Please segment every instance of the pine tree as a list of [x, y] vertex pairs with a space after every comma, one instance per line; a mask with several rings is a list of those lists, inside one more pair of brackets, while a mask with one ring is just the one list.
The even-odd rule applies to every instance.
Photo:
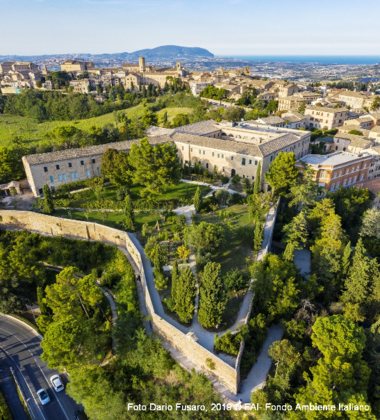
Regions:
[[259, 162], [257, 167], [255, 179], [254, 186], [254, 194], [257, 195], [261, 190], [261, 162]]
[[135, 231], [136, 228], [134, 216], [134, 208], [131, 196], [128, 193], [125, 198], [125, 205], [124, 212], [125, 216], [124, 225], [126, 229], [131, 231]]
[[224, 285], [220, 273], [220, 265], [214, 262], [209, 262], [205, 267], [203, 274], [202, 282], [200, 290], [200, 299], [198, 317], [199, 321], [203, 327], [207, 328], [215, 326], [221, 322], [223, 313], [226, 306], [226, 294]]
[[175, 310], [179, 317], [181, 321], [185, 323], [189, 323], [192, 319], [195, 306], [194, 305], [194, 300], [196, 292], [195, 289], [195, 279], [191, 270], [188, 266], [181, 274], [178, 280], [176, 296], [176, 305]]
[[379, 266], [376, 259], [370, 259], [367, 255], [361, 239], [359, 239], [358, 243], [357, 243], [348, 276], [345, 282], [346, 291], [342, 294], [342, 301], [349, 306], [344, 309], [351, 314], [346, 316], [356, 321], [363, 320], [365, 319], [356, 319], [358, 314], [372, 316], [373, 308], [378, 307], [380, 302], [380, 296], [378, 296], [377, 287], [380, 276]]
[[178, 267], [178, 263], [176, 260], [173, 264], [172, 273], [172, 281], [171, 292], [171, 296], [176, 303], [177, 290], [178, 276], [179, 278]]
[[50, 188], [49, 187], [46, 183], [43, 187], [44, 202], [43, 213], [47, 214], [51, 214], [55, 212], [54, 204], [53, 199]]
[[202, 201], [203, 203], [201, 191], [199, 186], [198, 185], [196, 192], [194, 196], [194, 206], [197, 213], [199, 213], [202, 207]]

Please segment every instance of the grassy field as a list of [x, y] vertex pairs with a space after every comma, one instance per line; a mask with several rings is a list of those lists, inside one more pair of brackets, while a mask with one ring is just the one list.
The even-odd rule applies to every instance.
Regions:
[[[58, 121], [39, 123], [30, 118], [23, 117], [4, 114], [0, 114], [0, 145], [6, 146], [10, 144], [12, 137], [19, 136], [29, 145], [35, 144], [42, 140], [43, 135], [55, 128], [56, 126], [67, 125], [73, 125], [79, 129], [88, 130], [90, 126], [97, 125], [101, 127], [115, 123], [113, 113], [109, 113], [98, 117], [75, 121]], [[157, 113], [160, 120], [166, 110], [168, 113], [168, 120], [172, 121], [175, 116], [181, 113], [188, 114], [192, 113], [192, 109], [188, 108], [165, 108]], [[144, 111], [144, 106], [141, 104], [125, 110], [128, 118], [132, 119], [141, 117]]]
[[[165, 187], [164, 192], [156, 197], [156, 201], [165, 201], [177, 198], [178, 199], [191, 199], [194, 195], [198, 185], [185, 183], [179, 183], [179, 184], [167, 187]], [[73, 208], [83, 208], [89, 201], [96, 200], [97, 198], [93, 190], [89, 189], [72, 195], [72, 199], [69, 206]], [[103, 188], [102, 193], [102, 199], [112, 200], [116, 201], [116, 192], [118, 187], [112, 185]], [[130, 188], [130, 194], [133, 200], [141, 199], [140, 193], [143, 187], [139, 185], [135, 185]], [[210, 187], [201, 186], [202, 195], [206, 195], [210, 191]]]

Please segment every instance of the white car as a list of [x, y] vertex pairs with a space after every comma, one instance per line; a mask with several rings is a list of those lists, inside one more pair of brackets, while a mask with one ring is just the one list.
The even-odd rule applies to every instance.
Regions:
[[50, 398], [47, 392], [47, 391], [43, 388], [39, 390], [38, 389], [37, 394], [42, 405], [45, 405], [49, 403], [50, 402]]
[[60, 391], [64, 390], [64, 386], [61, 381], [59, 375], [58, 376], [57, 374], [50, 377], [50, 381], [53, 387], [56, 392], [60, 392]]

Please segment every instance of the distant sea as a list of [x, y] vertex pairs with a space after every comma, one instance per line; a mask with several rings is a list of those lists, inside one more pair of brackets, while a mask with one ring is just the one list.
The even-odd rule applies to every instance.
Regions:
[[339, 64], [368, 65], [380, 63], [380, 56], [262, 56], [240, 55], [234, 56], [228, 56], [233, 58], [252, 61], [273, 62], [303, 63], [333, 64]]

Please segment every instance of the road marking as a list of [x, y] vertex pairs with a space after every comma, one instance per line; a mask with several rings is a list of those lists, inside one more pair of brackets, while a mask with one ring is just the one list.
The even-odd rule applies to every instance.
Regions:
[[[67, 420], [70, 420], [59, 399], [56, 392], [53, 387], [50, 387], [50, 385], [41, 367], [36, 360], [36, 363], [41, 372], [44, 377], [49, 389], [51, 389], [56, 397], [57, 400]], [[0, 328], [0, 330], [2, 330], [14, 337], [22, 343], [27, 350], [28, 348], [22, 340], [15, 335], [17, 334], [12, 333], [2, 328]], [[20, 374], [21, 372], [19, 368]], [[46, 420], [45, 417], [43, 418]]]
[[[20, 373], [26, 384], [35, 404], [37, 407], [43, 419], [46, 420], [46, 419], [39, 406], [38, 402], [37, 402], [33, 392], [32, 392], [26, 379], [21, 371], [19, 367], [11, 355], [9, 355], [7, 351], [4, 348], [0, 347], [0, 349], [4, 351], [4, 352], [13, 362], [16, 367]], [[32, 409], [33, 417], [34, 415], [33, 411]]]
[[[57, 392], [55, 391], [53, 387], [52, 387], [53, 393], [54, 393], [59, 404], [67, 420], [70, 420], [60, 401], [58, 397]], [[41, 367], [40, 367], [37, 362], [37, 365], [39, 368], [46, 381], [49, 387], [49, 383]]]

